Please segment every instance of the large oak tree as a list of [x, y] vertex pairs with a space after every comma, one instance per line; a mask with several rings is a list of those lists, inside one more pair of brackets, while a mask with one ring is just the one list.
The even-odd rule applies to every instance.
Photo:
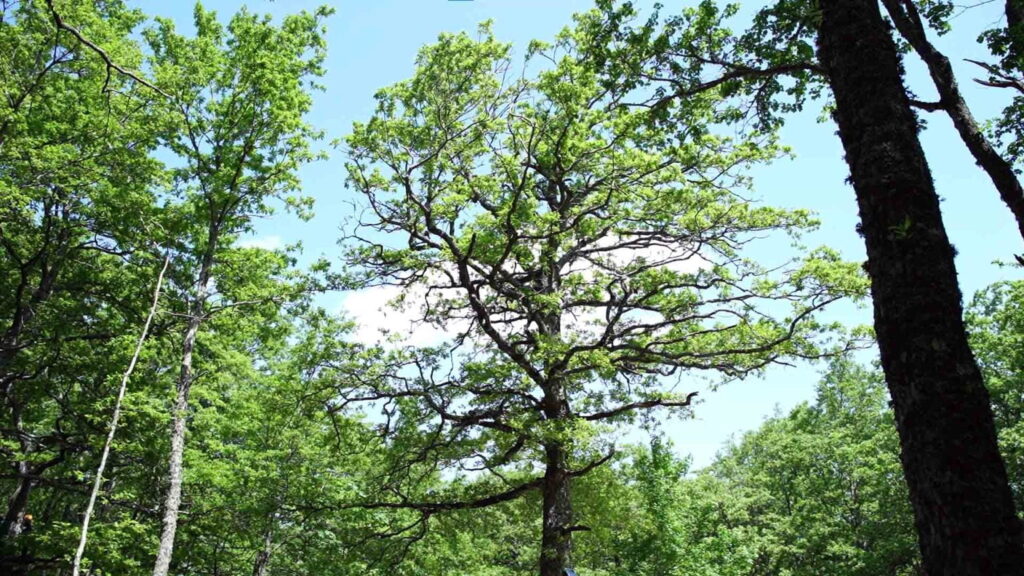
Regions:
[[[671, 379], [698, 372], [738, 379], [773, 364], [820, 353], [811, 340], [823, 327], [813, 319], [820, 307], [862, 288], [861, 277], [827, 251], [812, 251], [805, 260], [759, 265], [745, 256], [747, 245], [759, 236], [795, 232], [813, 225], [807, 213], [757, 206], [740, 195], [746, 181], [736, 171], [778, 154], [772, 138], [732, 139], [715, 133], [714, 97], [699, 97], [687, 102], [686, 121], [670, 127], [652, 125], [647, 110], [631, 109], [599, 82], [598, 70], [573, 31], [564, 32], [553, 45], [534, 44], [522, 65], [483, 27], [479, 41], [464, 35], [446, 35], [420, 53], [414, 77], [377, 93], [377, 112], [349, 136], [349, 183], [365, 199], [366, 213], [349, 261], [369, 285], [399, 286], [405, 305], [445, 333], [450, 344], [431, 354], [414, 354], [389, 387], [352, 391], [349, 399], [383, 400], [396, 457], [384, 493], [390, 496], [372, 507], [415, 509], [421, 514], [407, 529], [422, 529], [432, 514], [499, 504], [536, 489], [542, 492], [540, 575], [559, 576], [570, 563], [572, 532], [588, 529], [575, 521], [570, 489], [573, 480], [605, 462], [612, 455], [604, 431], [657, 407], [678, 413], [690, 406], [694, 393], [679, 391]], [[461, 477], [447, 494], [417, 492], [422, 479], [438, 474]]]

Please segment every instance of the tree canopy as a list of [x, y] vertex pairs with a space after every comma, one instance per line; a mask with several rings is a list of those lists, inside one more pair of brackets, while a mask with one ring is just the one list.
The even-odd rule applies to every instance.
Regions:
[[[1017, 223], [1024, 222], [1019, 171], [1023, 6], [1007, 1], [1004, 22], [979, 34], [991, 58], [977, 63], [982, 85], [1007, 93], [1007, 107], [989, 124], [976, 118], [935, 38], [954, 25], [957, 6], [939, 0], [780, 0], [752, 11], [708, 0], [645, 12], [627, 2], [599, 0], [556, 35], [516, 48], [485, 22], [473, 33], [445, 33], [421, 48], [406, 79], [378, 89], [371, 108], [344, 134], [329, 134], [314, 110], [328, 72], [327, 23], [346, 19], [328, 6], [274, 18], [248, 10], [223, 15], [196, 4], [191, 23], [149, 17], [126, 1], [0, 0], [0, 490], [4, 491], [0, 571], [11, 574], [496, 575], [809, 575], [1014, 574], [1024, 489], [1023, 381], [1024, 283], [1004, 280], [979, 291], [962, 310], [953, 250], [923, 147], [919, 114], [944, 114]], [[844, 147], [868, 256], [865, 264], [847, 262], [835, 248], [807, 246], [806, 235], [830, 224], [759, 189], [756, 170], [788, 155], [783, 127], [810, 105], [832, 112]], [[701, 400], [721, 386], [811, 362], [822, 368], [815, 398], [747, 428], [702, 469], [683, 457], [690, 439], [673, 435], [670, 421], [700, 415]], [[272, 213], [284, 211], [298, 228], [317, 218], [303, 171], [328, 157], [327, 135], [336, 138], [331, 167], [339, 197], [352, 201], [353, 222], [337, 223], [338, 249], [315, 261], [298, 246], [264, 247], [251, 239]], [[409, 337], [396, 325], [373, 341], [336, 304], [357, 290], [396, 295], [386, 305], [430, 329], [431, 339]], [[839, 322], [833, 311], [841, 300], [872, 303], [874, 330]], [[903, 74], [903, 61], [919, 57], [938, 99], [919, 98]]]
[[[392, 486], [402, 495], [423, 473], [409, 469], [422, 463], [430, 472], [486, 473], [498, 485], [486, 495], [441, 502], [398, 501], [425, 514], [452, 508], [490, 505], [539, 487], [544, 495], [543, 574], [560, 575], [568, 563], [571, 533], [582, 528], [572, 521], [570, 481], [610, 458], [598, 432], [603, 425], [655, 408], [687, 408], [696, 393], [665, 388], [664, 378], [701, 370], [739, 378], [781, 361], [826, 354], [815, 345], [815, 311], [844, 296], [858, 296], [864, 288], [855, 268], [824, 248], [770, 270], [743, 255], [758, 234], [795, 233], [814, 225], [807, 213], [755, 206], [742, 198], [744, 166], [769, 159], [778, 152], [770, 138], [734, 139], [713, 132], [714, 103], [695, 99], [686, 107], [687, 117], [671, 128], [649, 123], [647, 111], [630, 108], [601, 85], [599, 71], [579, 45], [588, 38], [566, 31], [553, 45], [535, 44], [520, 65], [484, 26], [478, 40], [450, 34], [420, 53], [414, 78], [377, 93], [378, 112], [348, 138], [350, 185], [365, 196], [368, 212], [358, 234], [364, 245], [351, 250], [348, 261], [363, 270], [366, 283], [401, 286], [405, 306], [420, 307], [423, 320], [444, 328], [454, 344], [434, 355], [413, 360], [417, 372], [372, 396], [400, 399], [395, 429], [418, 437], [402, 444], [407, 461]], [[506, 476], [529, 470], [535, 461], [545, 475], [512, 482]], [[539, 60], [552, 64], [533, 76], [528, 68]]]

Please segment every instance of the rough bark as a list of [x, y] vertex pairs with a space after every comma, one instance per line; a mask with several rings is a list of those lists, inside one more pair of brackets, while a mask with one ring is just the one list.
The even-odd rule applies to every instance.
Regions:
[[179, 376], [176, 386], [176, 396], [172, 419], [171, 444], [168, 475], [169, 483], [165, 498], [161, 537], [152, 576], [167, 576], [172, 556], [181, 500], [183, 472], [183, 462], [189, 395], [193, 380], [193, 356], [197, 335], [204, 317], [214, 257], [218, 241], [219, 231], [216, 224], [211, 224], [205, 251], [200, 268], [196, 294], [191, 306], [191, 310], [182, 345], [182, 354]]
[[925, 570], [930, 576], [1024, 575], [1024, 549], [1004, 466], [998, 451], [989, 398], [965, 334], [953, 252], [942, 223], [939, 202], [917, 134], [917, 125], [903, 85], [895, 46], [875, 0], [821, 0], [821, 19], [818, 51], [836, 99], [835, 115], [856, 194], [867, 251], [876, 329], [882, 364], [893, 402], [901, 445], [901, 458], [911, 497]]
[[97, 497], [100, 490], [111, 446], [115, 435], [128, 382], [135, 367], [149, 331], [150, 326], [157, 310], [164, 277], [170, 262], [170, 256], [166, 255], [160, 272], [159, 272], [153, 294], [151, 305], [137, 341], [132, 357], [122, 377], [111, 418], [110, 428], [105, 442], [85, 513], [83, 518], [79, 544], [74, 557], [72, 567], [72, 576], [79, 576], [81, 563], [87, 541], [89, 525]]
[[[568, 466], [568, 456], [563, 426], [573, 418], [566, 394], [564, 378], [559, 369], [548, 363], [544, 369], [545, 376], [543, 408], [546, 421], [552, 424], [552, 436], [545, 441], [545, 474], [542, 485], [542, 535], [539, 564], [541, 576], [563, 576], [565, 569], [569, 566], [572, 542], [571, 528], [573, 519], [573, 513], [570, 488], [571, 476]], [[540, 259], [546, 263], [544, 273], [538, 281], [537, 290], [540, 294], [556, 294], [560, 284], [559, 268], [554, 257], [557, 251], [554, 241], [549, 241]], [[561, 335], [561, 311], [541, 314], [538, 320], [539, 331], [547, 337], [558, 339]]]
[[1019, 59], [1024, 53], [1024, 31], [1019, 26], [1024, 20], [1024, 0], [1006, 0], [1005, 5], [1005, 11], [1007, 22], [1007, 31], [1010, 41], [1010, 56], [1015, 59]]
[[[564, 570], [569, 564], [571, 549], [571, 529], [573, 517], [570, 489], [570, 477], [565, 446], [560, 442], [549, 442], [545, 447], [545, 474], [542, 486], [543, 502], [542, 537], [540, 563], [540, 576], [563, 576]], [[569, 416], [565, 414], [562, 418]]]
[[981, 168], [987, 173], [1002, 199], [1016, 219], [1019, 232], [1024, 239], [1024, 190], [1011, 165], [988, 140], [978, 125], [961, 93], [949, 59], [934, 47], [928, 39], [926, 29], [912, 0], [882, 0], [888, 13], [900, 34], [910, 44], [926, 65], [938, 93], [940, 106], [946, 112], [965, 145]]

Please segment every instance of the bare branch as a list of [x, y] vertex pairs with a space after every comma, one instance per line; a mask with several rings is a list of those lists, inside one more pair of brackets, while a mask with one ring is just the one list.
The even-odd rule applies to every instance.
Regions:
[[974, 79], [975, 82], [981, 85], [999, 88], [1010, 88], [1024, 94], [1024, 80], [1009, 75], [1001, 71], [995, 66], [991, 64], [971, 59], [964, 60], [980, 67], [987, 71], [991, 76], [997, 80], [989, 79], [991, 80]]

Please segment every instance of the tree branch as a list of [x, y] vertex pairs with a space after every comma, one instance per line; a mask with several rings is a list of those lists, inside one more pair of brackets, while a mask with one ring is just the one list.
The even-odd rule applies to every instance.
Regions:
[[[410, 509], [433, 513], [434, 512], [458, 510], [477, 509], [512, 500], [531, 490], [539, 488], [543, 484], [544, 478], [540, 477], [514, 487], [504, 492], [474, 500], [445, 502], [381, 502], [357, 504], [346, 506], [348, 508], [377, 509]], [[578, 474], [584, 474], [596, 465], [592, 465]], [[598, 464], [605, 462], [607, 458], [601, 460]]]
[[103, 92], [107, 91], [110, 78], [110, 71], [114, 70], [138, 83], [151, 89], [168, 99], [173, 99], [170, 95], [132, 71], [128, 70], [114, 62], [104, 50], [88, 39], [76, 28], [66, 23], [55, 8], [52, 0], [46, 0], [46, 4], [49, 8], [57, 28], [69, 32], [84, 45], [100, 56], [106, 65], [107, 76], [104, 82]]
[[1000, 88], [1010, 88], [1024, 94], [1024, 81], [1009, 75], [997, 69], [994, 65], [971, 59], [964, 60], [982, 68], [998, 80], [989, 79], [991, 80], [974, 79], [975, 82], [984, 86]]
[[641, 409], [648, 409], [658, 407], [686, 407], [691, 405], [692, 399], [698, 395], [698, 392], [692, 392], [686, 395], [685, 400], [676, 400], [678, 401], [659, 399], [643, 401], [632, 403], [617, 407], [613, 409], [592, 414], [581, 416], [584, 420], [593, 421], [610, 418], [628, 412]]

